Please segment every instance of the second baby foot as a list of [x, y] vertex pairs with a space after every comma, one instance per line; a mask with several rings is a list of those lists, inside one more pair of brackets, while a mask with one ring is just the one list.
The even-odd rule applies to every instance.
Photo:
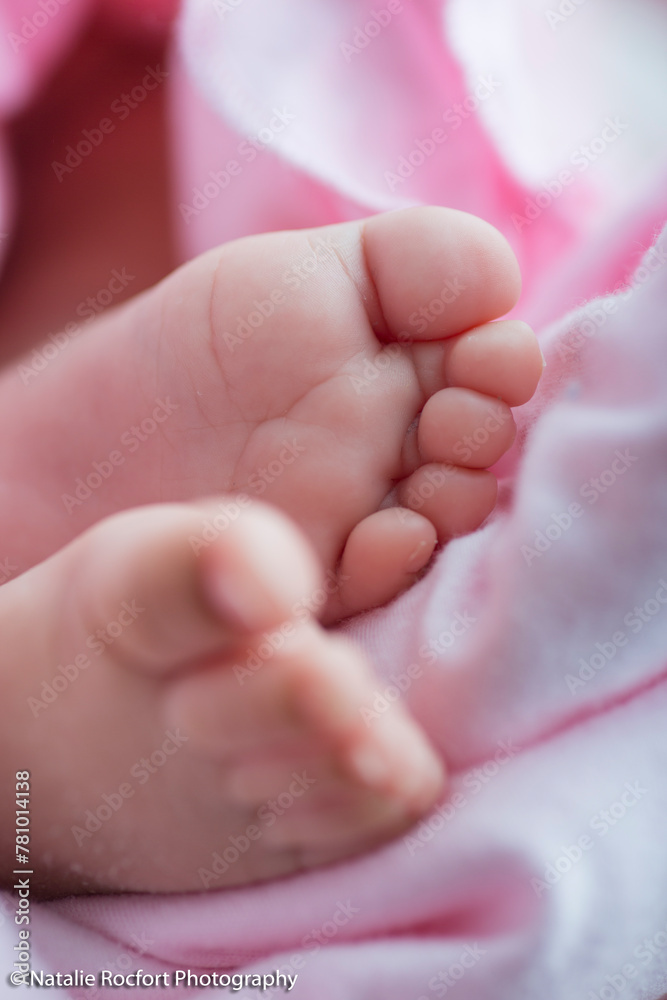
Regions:
[[[29, 853], [35, 887], [44, 895], [99, 891], [172, 892], [221, 888], [285, 874], [350, 856], [403, 831], [431, 807], [443, 788], [443, 769], [433, 749], [401, 705], [395, 705], [367, 726], [362, 710], [371, 706], [376, 684], [365, 658], [351, 644], [290, 611], [322, 584], [317, 560], [297, 528], [275, 509], [254, 502], [214, 540], [195, 553], [191, 540], [218, 509], [220, 498], [195, 504], [147, 506], [106, 519], [44, 562], [0, 588], [0, 624], [4, 641], [0, 658], [2, 795], [14, 797], [14, 774], [20, 782], [29, 771], [32, 810]], [[14, 826], [0, 829], [0, 856], [6, 873], [15, 868]], [[262, 647], [275, 635], [271, 657]]]

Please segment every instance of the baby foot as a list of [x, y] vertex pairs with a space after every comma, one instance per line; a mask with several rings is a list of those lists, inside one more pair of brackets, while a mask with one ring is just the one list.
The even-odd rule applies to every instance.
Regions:
[[[245, 498], [261, 497], [283, 509], [302, 527], [329, 573], [328, 621], [384, 602], [411, 583], [429, 560], [436, 543], [479, 527], [495, 505], [496, 480], [488, 469], [512, 443], [515, 428], [510, 409], [529, 400], [544, 366], [534, 335], [524, 323], [489, 321], [513, 307], [519, 292], [518, 268], [505, 239], [480, 219], [452, 210], [423, 207], [316, 230], [262, 235], [227, 244], [184, 266], [155, 288], [91, 324], [80, 338], [50, 344], [49, 361], [27, 358], [0, 385], [0, 403], [13, 416], [3, 424], [17, 429], [0, 456], [0, 519], [12, 540], [8, 558], [21, 569], [36, 562], [102, 517], [137, 504], [190, 499], [215, 493], [244, 494], [218, 515], [217, 527], [236, 515]], [[10, 531], [29, 523], [31, 532]]]
[[[0, 728], [7, 800], [13, 797], [13, 772], [30, 772], [31, 804], [30, 868], [43, 896], [96, 891], [184, 891], [223, 887], [276, 876], [346, 857], [400, 832], [432, 805], [442, 788], [443, 772], [438, 759], [404, 709], [395, 705], [369, 728], [360, 711], [373, 700], [373, 679], [361, 654], [311, 621], [292, 619], [290, 610], [320, 586], [320, 571], [314, 554], [297, 529], [278, 511], [255, 502], [196, 556], [192, 540], [220, 508], [216, 500], [188, 505], [163, 505], [122, 513], [96, 526], [53, 557], [0, 588], [0, 619], [3, 637], [2, 703], [8, 710]], [[246, 667], [269, 632], [275, 654], [258, 669]], [[14, 828], [2, 831], [3, 872], [13, 871]]]

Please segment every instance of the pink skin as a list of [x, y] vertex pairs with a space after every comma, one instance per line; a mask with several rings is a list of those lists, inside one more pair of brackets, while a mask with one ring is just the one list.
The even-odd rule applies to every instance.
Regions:
[[[365, 660], [352, 646], [291, 609], [321, 585], [315, 554], [282, 514], [256, 503], [196, 557], [190, 539], [217, 510], [217, 500], [190, 505], [159, 505], [117, 515], [92, 529], [56, 555], [4, 586], [0, 592], [3, 640], [2, 704], [14, 706], [2, 726], [5, 794], [13, 793], [12, 773], [26, 769], [32, 774], [31, 857], [41, 895], [97, 891], [180, 891], [229, 886], [336, 860], [400, 832], [431, 806], [443, 787], [443, 765], [400, 705], [367, 726], [360, 710], [372, 704], [376, 682]], [[227, 850], [251, 825], [261, 834], [227, 871], [215, 874], [213, 854]], [[251, 671], [244, 667], [250, 653], [280, 629], [284, 645]], [[13, 827], [0, 842], [4, 871], [12, 871]], [[57, 676], [56, 697], [41, 698]]]

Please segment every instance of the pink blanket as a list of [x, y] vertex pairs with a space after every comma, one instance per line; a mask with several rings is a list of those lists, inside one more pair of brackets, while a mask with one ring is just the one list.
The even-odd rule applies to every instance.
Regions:
[[[117, 897], [68, 900], [32, 908], [33, 968], [97, 971], [241, 975], [226, 987], [245, 999], [289, 990], [299, 1000], [425, 1000], [452, 995], [465, 1000], [658, 999], [667, 989], [667, 783], [667, 391], [667, 220], [664, 38], [667, 32], [667, 4], [647, 0], [545, 4], [532, 0], [449, 0], [381, 0], [377, 3], [337, 0], [188, 0], [177, 27], [171, 74], [174, 148], [184, 255], [248, 232], [324, 223], [420, 201], [448, 204], [482, 215], [505, 232], [518, 254], [527, 281], [519, 312], [539, 329], [548, 365], [538, 397], [520, 412], [518, 444], [502, 465], [501, 504], [483, 530], [448, 545], [426, 579], [390, 607], [352, 621], [346, 629], [371, 655], [379, 674], [375, 712], [403, 695], [455, 771], [448, 799], [405, 837], [365, 857], [259, 887], [165, 898]], [[13, 55], [8, 33], [20, 31], [25, 0], [0, 0], [0, 112], [6, 115], [27, 101], [54, 60], [62, 56], [89, 3], [71, 0]], [[16, 937], [11, 897], [3, 898], [0, 957], [9, 971]], [[0, 164], [0, 234], [11, 225], [9, 186]], [[118, 996], [118, 990], [73, 989], [71, 997]], [[168, 995], [157, 987], [127, 991], [149, 999]], [[194, 981], [180, 996], [201, 996]], [[270, 986], [279, 969], [288, 985]]]

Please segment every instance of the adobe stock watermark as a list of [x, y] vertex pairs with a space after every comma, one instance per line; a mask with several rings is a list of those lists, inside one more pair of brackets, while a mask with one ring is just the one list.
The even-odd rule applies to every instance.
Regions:
[[292, 620], [282, 623], [277, 629], [263, 634], [259, 643], [246, 649], [244, 661], [234, 663], [233, 672], [241, 687], [248, 680], [253, 678], [280, 649], [285, 645], [286, 641], [296, 635], [298, 627], [297, 622], [309, 621], [323, 609], [331, 597], [338, 593], [343, 585], [351, 578], [347, 575], [327, 569], [323, 583], [312, 594], [305, 596], [291, 608]]
[[[472, 434], [464, 434], [452, 447], [453, 454], [465, 464], [501, 430], [513, 418], [509, 409], [496, 403], [491, 405], [491, 411]], [[382, 350], [372, 362], [368, 358], [360, 368], [362, 374], [347, 374], [357, 394], [361, 394], [390, 367], [391, 363], [401, 355], [401, 348], [394, 344]], [[430, 499], [430, 489], [422, 484], [421, 491], [417, 491], [418, 502]], [[443, 473], [453, 472], [455, 468], [451, 463], [443, 463]], [[431, 475], [429, 483], [434, 485], [434, 479]]]
[[253, 336], [276, 311], [287, 303], [288, 297], [284, 290], [297, 291], [317, 272], [322, 260], [330, 260], [335, 254], [335, 249], [330, 237], [326, 239], [319, 236], [311, 246], [311, 251], [290, 266], [281, 277], [281, 287], [277, 287], [270, 291], [265, 299], [253, 299], [253, 308], [245, 317], [237, 316], [234, 330], [222, 332], [222, 341], [231, 353]]
[[241, 175], [246, 167], [255, 161], [260, 153], [272, 145], [278, 135], [282, 134], [289, 125], [296, 120], [297, 116], [287, 108], [274, 107], [269, 121], [252, 136], [248, 136], [238, 144], [235, 157], [230, 158], [218, 171], [210, 171], [200, 186], [192, 189], [192, 196], [189, 203], [182, 202], [177, 206], [182, 219], [188, 225], [197, 217], [232, 184], [233, 179]]
[[557, 7], [545, 10], [545, 17], [552, 30], [556, 30], [560, 25], [564, 23], [585, 4], [588, 0], [561, 0]]
[[[577, 174], [568, 168], [564, 168], [553, 178], [543, 183], [542, 188], [525, 200], [523, 214], [513, 212], [510, 217], [515, 229], [519, 232], [531, 225], [562, 196], [566, 189], [575, 182]], [[569, 162], [579, 174], [585, 173], [618, 139], [629, 127], [628, 123], [622, 121], [619, 116], [606, 118], [600, 134], [592, 138], [588, 143], [581, 145], [570, 154]]]
[[93, 664], [93, 657], [98, 658], [108, 650], [127, 629], [131, 627], [145, 609], [137, 604], [136, 598], [128, 601], [123, 601], [119, 608], [116, 618], [88, 635], [85, 642], [85, 649], [90, 652], [82, 651], [74, 656], [71, 661], [57, 666], [55, 674], [51, 680], [41, 682], [40, 697], [29, 696], [27, 700], [27, 704], [35, 718], [57, 700], [78, 678], [82, 672], [87, 670]]
[[412, 485], [403, 495], [404, 506], [415, 511], [420, 511], [428, 500], [432, 499], [439, 490], [448, 485], [452, 478], [458, 475], [458, 468], [449, 462], [438, 465], [433, 464], [424, 466], [419, 470], [421, 478], [419, 485]]
[[183, 745], [189, 738], [176, 729], [166, 731], [161, 745], [148, 756], [140, 758], [129, 770], [129, 780], [121, 783], [116, 790], [102, 794], [100, 803], [95, 807], [84, 812], [82, 825], [73, 825], [70, 830], [78, 847], [91, 838], [120, 810], [127, 801], [135, 796], [137, 788], [146, 784], [154, 774], [158, 772]]
[[[241, 516], [242, 512], [252, 506], [253, 500], [246, 492], [237, 492], [233, 497], [217, 504], [216, 513], [208, 517], [202, 516], [202, 528], [198, 534], [191, 534], [188, 539], [195, 556], [216, 541], [225, 530]], [[275, 457], [267, 462], [266, 466], [259, 467], [249, 476], [246, 486], [256, 497], [261, 496], [298, 458], [307, 453], [307, 449], [295, 438], [281, 441], [281, 446]]]
[[393, 22], [394, 18], [405, 12], [405, 4], [399, 0], [388, 0], [386, 6], [371, 10], [369, 18], [364, 24], [358, 25], [353, 29], [351, 41], [344, 41], [340, 43], [340, 50], [346, 63], [349, 65], [353, 58], [365, 51], [380, 34]]
[[457, 783], [457, 788], [444, 803], [435, 808], [412, 832], [402, 838], [410, 857], [428, 845], [460, 811], [492, 781], [508, 763], [522, 752], [522, 747], [515, 744], [512, 739], [499, 741], [495, 753], [482, 764], [472, 767]]
[[588, 304], [583, 308], [584, 318], [577, 321], [573, 328], [557, 343], [557, 352], [562, 361], [578, 355], [587, 342], [597, 335], [611, 316], [617, 314], [619, 306], [629, 301], [649, 280], [651, 276], [667, 264], [667, 254], [660, 240], [646, 252], [641, 264], [632, 276], [628, 285], [619, 287], [613, 294]]
[[490, 76], [480, 76], [472, 92], [467, 95], [462, 102], [453, 105], [442, 113], [442, 120], [450, 131], [440, 126], [434, 127], [429, 134], [415, 140], [413, 147], [406, 155], [401, 155], [393, 170], [384, 171], [384, 180], [392, 193], [408, 179], [432, 157], [437, 151], [477, 110], [481, 104], [487, 100], [500, 89], [501, 83]]
[[196, 871], [204, 889], [206, 889], [216, 882], [244, 855], [251, 849], [253, 843], [258, 842], [271, 827], [309, 790], [317, 783], [316, 779], [309, 776], [305, 770], [300, 773], [292, 772], [292, 780], [288, 787], [277, 795], [275, 799], [270, 799], [256, 810], [256, 821], [247, 825], [243, 831], [235, 835], [229, 835], [226, 839], [226, 845], [212, 854], [210, 868], [201, 867]]
[[115, 268], [111, 271], [109, 280], [105, 286], [97, 291], [94, 295], [88, 296], [77, 305], [75, 313], [84, 323], [69, 321], [62, 330], [49, 334], [42, 346], [32, 349], [30, 356], [30, 363], [18, 363], [17, 370], [23, 384], [28, 385], [75, 339], [85, 330], [86, 325], [102, 313], [125, 289], [137, 276], [127, 273], [126, 267], [119, 269]]
[[601, 809], [592, 816], [588, 825], [592, 833], [584, 833], [572, 844], [562, 845], [560, 854], [545, 865], [542, 878], [533, 877], [529, 882], [538, 898], [558, 884], [588, 853], [594, 849], [599, 840], [607, 836], [649, 792], [639, 781], [626, 782], [619, 796], [605, 809]]
[[416, 337], [424, 334], [431, 324], [446, 311], [446, 307], [453, 304], [469, 287], [456, 276], [446, 280], [439, 294], [427, 303], [411, 313], [408, 322], [414, 332], [403, 331], [398, 335], [397, 342], [389, 344], [382, 348], [373, 359], [367, 358], [361, 363], [356, 363], [356, 370], [347, 375], [358, 395], [381, 376], [383, 372], [387, 371], [393, 362], [403, 355], [405, 347], [414, 343]]
[[252, 504], [252, 500], [247, 494], [239, 493], [232, 499], [220, 502], [217, 506], [217, 512], [209, 518], [202, 518], [202, 528], [200, 533], [190, 535], [188, 540], [196, 556], [203, 550], [207, 548], [233, 523], [240, 517], [243, 510], [249, 508]]
[[457, 275], [446, 280], [439, 294], [424, 305], [410, 314], [408, 322], [417, 336], [423, 335], [432, 324], [446, 311], [446, 307], [454, 304], [469, 287]]
[[433, 639], [419, 648], [418, 653], [420, 662], [412, 662], [404, 669], [388, 675], [390, 682], [381, 691], [377, 691], [370, 706], [362, 706], [359, 711], [367, 727], [371, 725], [384, 714], [409, 691], [413, 684], [424, 676], [425, 667], [435, 664], [439, 657], [451, 649], [461, 637], [467, 633], [471, 627], [479, 620], [465, 612], [456, 612], [446, 627]]
[[229, 13], [239, 8], [246, 0], [213, 0], [213, 8], [217, 15], [222, 19]]
[[653, 596], [648, 598], [643, 605], [636, 605], [624, 616], [623, 623], [628, 631], [618, 629], [607, 640], [595, 643], [595, 651], [589, 655], [588, 659], [581, 657], [578, 662], [579, 669], [576, 675], [569, 673], [565, 675], [564, 681], [571, 694], [575, 695], [588, 685], [615, 657], [618, 651], [628, 645], [631, 635], [637, 635], [667, 607], [667, 581], [661, 579]]
[[643, 969], [652, 964], [656, 958], [663, 956], [667, 950], [667, 924], [654, 934], [645, 938], [633, 949], [632, 956], [637, 962], [627, 962], [615, 973], [606, 975], [604, 984], [595, 991], [591, 990], [588, 995], [587, 1000], [616, 1000], [631, 982], [638, 977]]
[[83, 129], [79, 139], [65, 147], [63, 161], [52, 160], [51, 167], [60, 184], [66, 175], [71, 175], [103, 142], [107, 136], [115, 132], [118, 123], [123, 121], [146, 100], [150, 93], [158, 88], [168, 76], [168, 72], [158, 65], [154, 67], [146, 66], [144, 75], [140, 83], [132, 87], [129, 93], [123, 92], [110, 105], [109, 114], [115, 116], [116, 120], [108, 115], [104, 117], [93, 127]]
[[[296, 979], [296, 974], [304, 969], [309, 959], [319, 952], [323, 947], [327, 947], [350, 922], [362, 911], [348, 899], [344, 901], [338, 900], [331, 916], [316, 927], [311, 928], [300, 940], [299, 945], [301, 951], [291, 954], [286, 963], [281, 964], [280, 971]], [[269, 1000], [279, 993], [275, 987], [263, 995]]]
[[72, 493], [62, 493], [61, 500], [67, 513], [71, 515], [76, 508], [81, 506], [114, 475], [115, 471], [126, 463], [128, 456], [135, 454], [156, 432], [180, 406], [172, 401], [169, 396], [164, 399], [158, 398], [150, 414], [121, 434], [118, 446], [101, 459], [93, 462], [91, 469], [84, 477], [80, 476], [75, 479]]
[[396, 343], [392, 343], [381, 349], [373, 360], [366, 358], [363, 363], [356, 363], [357, 372], [348, 373], [348, 377], [357, 394], [361, 394], [391, 367], [392, 362], [403, 356], [403, 351], [400, 345]]
[[[468, 971], [476, 966], [484, 957], [488, 953], [488, 949], [482, 948], [479, 943], [475, 942], [464, 947], [457, 960], [453, 962], [445, 969], [440, 971], [428, 981], [429, 991], [439, 997], [447, 996], [452, 989], [463, 979]], [[417, 1000], [430, 1000], [430, 998], [422, 995]]]
[[[532, 545], [522, 544], [520, 550], [526, 564], [529, 568], [535, 560], [540, 558], [547, 552], [569, 531], [573, 524], [583, 516], [586, 510], [579, 502], [572, 502], [565, 511], [553, 513], [547, 525], [543, 528], [535, 531]], [[580, 489], [580, 496], [587, 501], [589, 507], [594, 506], [628, 471], [640, 459], [628, 449], [622, 450], [617, 449], [609, 466], [596, 476], [585, 482]]]
[[21, 22], [20, 33], [12, 32], [7, 32], [7, 38], [14, 52], [18, 52], [23, 46], [27, 44], [60, 13], [62, 7], [68, 4], [71, 0], [37, 0], [32, 13], [22, 17]]

